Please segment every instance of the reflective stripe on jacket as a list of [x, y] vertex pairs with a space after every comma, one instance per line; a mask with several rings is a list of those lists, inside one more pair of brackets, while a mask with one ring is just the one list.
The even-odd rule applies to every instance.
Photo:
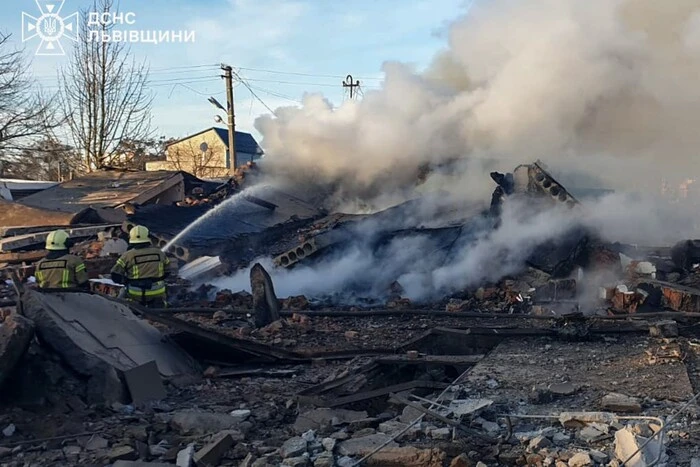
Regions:
[[146, 298], [146, 299], [163, 296], [166, 292], [166, 286], [164, 281], [157, 281], [152, 284], [150, 288], [145, 288], [139, 287], [129, 284], [127, 287], [127, 291], [130, 297], [137, 298], [137, 299]]
[[84, 262], [80, 257], [71, 254], [67, 254], [55, 259], [44, 259], [39, 262], [36, 267], [35, 276], [38, 282], [40, 288], [49, 289], [66, 289], [77, 288], [88, 282], [88, 276]]
[[166, 293], [166, 289], [164, 281], [165, 275], [170, 265], [170, 261], [167, 257], [159, 248], [153, 247], [134, 249], [128, 251], [118, 259], [111, 272], [119, 275], [125, 278], [127, 283], [127, 289], [129, 296], [136, 298], [151, 298], [161, 296]]

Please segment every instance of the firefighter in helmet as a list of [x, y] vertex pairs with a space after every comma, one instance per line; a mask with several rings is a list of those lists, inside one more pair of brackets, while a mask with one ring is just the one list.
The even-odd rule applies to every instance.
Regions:
[[63, 230], [57, 230], [50, 233], [47, 238], [45, 247], [48, 252], [47, 256], [36, 264], [35, 275], [40, 288], [44, 290], [62, 291], [84, 289], [88, 289], [88, 276], [84, 262], [80, 257], [69, 253], [70, 243], [69, 234]]
[[166, 289], [165, 280], [171, 272], [171, 262], [159, 248], [152, 246], [149, 231], [145, 226], [135, 226], [130, 230], [129, 239], [129, 250], [119, 258], [111, 271], [112, 281], [125, 285], [128, 299], [138, 302], [145, 306], [157, 308], [166, 306]]

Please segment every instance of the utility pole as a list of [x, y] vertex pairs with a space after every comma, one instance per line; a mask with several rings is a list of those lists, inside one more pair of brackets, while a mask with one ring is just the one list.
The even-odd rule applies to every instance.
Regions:
[[353, 81], [353, 79], [352, 75], [348, 75], [345, 80], [342, 84], [344, 88], [349, 88], [350, 100], [354, 99], [357, 94], [358, 93], [354, 91], [355, 88], [359, 88], [360, 84], [360, 81]]
[[229, 175], [233, 176], [238, 165], [237, 157], [235, 149], [235, 119], [234, 108], [233, 85], [233, 76], [232, 67], [222, 64], [221, 67], [224, 72], [224, 76], [226, 86], [227, 100], [228, 128], [228, 141], [229, 155], [228, 159], [229, 167]]

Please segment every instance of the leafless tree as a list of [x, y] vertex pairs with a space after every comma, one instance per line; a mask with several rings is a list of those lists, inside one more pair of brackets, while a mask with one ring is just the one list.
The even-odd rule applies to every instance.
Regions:
[[16, 164], [21, 153], [31, 147], [50, 133], [60, 122], [53, 107], [50, 103], [51, 99], [44, 97], [34, 89], [34, 83], [30, 76], [28, 68], [29, 64], [25, 59], [22, 51], [13, 48], [9, 41], [10, 35], [0, 34], [0, 175], [7, 170], [8, 166]]
[[64, 181], [71, 178], [75, 173], [79, 172], [80, 166], [76, 166], [76, 161], [79, 161], [79, 156], [73, 148], [62, 143], [53, 136], [48, 136], [35, 142], [33, 146], [24, 149], [13, 156], [13, 161], [5, 165], [2, 177], [35, 180], [41, 180]]
[[[101, 24], [93, 29], [89, 22], [89, 11], [83, 11], [80, 38], [74, 49], [69, 66], [61, 71], [61, 84], [60, 101], [73, 141], [73, 145], [82, 151], [85, 170], [90, 171], [110, 166], [119, 158], [119, 149], [124, 141], [146, 140], [151, 137], [151, 112], [152, 96], [147, 89], [149, 70], [146, 62], [139, 63], [134, 59], [129, 46], [123, 42], [107, 42], [93, 38], [91, 32], [98, 32], [100, 39], [104, 33], [110, 37], [115, 24]], [[113, 0], [94, 0], [92, 12], [102, 13], [117, 12]]]
[[208, 148], [204, 151], [197, 145], [191, 142], [185, 145], [171, 146], [168, 150], [168, 161], [175, 170], [188, 172], [197, 177], [203, 178], [220, 177], [227, 170], [222, 167], [223, 160], [220, 154]]
[[159, 138], [152, 138], [144, 140], [123, 140], [117, 150], [118, 155], [115, 156], [111, 165], [115, 167], [137, 170], [145, 170], [146, 163], [152, 161], [164, 160], [167, 145], [176, 140], [162, 136]]

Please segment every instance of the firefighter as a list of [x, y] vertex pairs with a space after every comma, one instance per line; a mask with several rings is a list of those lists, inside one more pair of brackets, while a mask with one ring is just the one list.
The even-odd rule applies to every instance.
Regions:
[[145, 226], [135, 226], [130, 230], [129, 239], [129, 250], [119, 258], [111, 271], [112, 281], [125, 285], [128, 300], [137, 301], [145, 306], [156, 308], [166, 306], [166, 290], [165, 279], [170, 273], [171, 262], [160, 249], [152, 246], [149, 231]]
[[35, 276], [41, 289], [59, 291], [87, 289], [89, 284], [86, 266], [81, 258], [69, 253], [70, 241], [68, 233], [63, 230], [57, 230], [50, 233], [47, 238], [45, 247], [48, 252], [47, 256], [36, 265]]

